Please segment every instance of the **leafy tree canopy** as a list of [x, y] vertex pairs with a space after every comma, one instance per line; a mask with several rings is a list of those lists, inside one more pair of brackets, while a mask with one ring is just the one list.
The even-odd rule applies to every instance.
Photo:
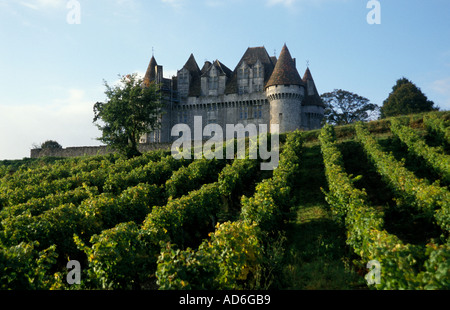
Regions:
[[62, 149], [62, 146], [56, 141], [50, 140], [48, 140], [41, 144], [40, 148], [43, 149]]
[[367, 121], [378, 109], [377, 105], [370, 103], [370, 100], [362, 96], [340, 89], [335, 89], [334, 91], [322, 94], [321, 98], [326, 106], [325, 113], [325, 119], [328, 123], [336, 125], [342, 125], [354, 123], [358, 121]]
[[153, 83], [143, 87], [143, 79], [138, 78], [136, 74], [121, 76], [120, 82], [114, 86], [111, 86], [105, 81], [107, 101], [94, 103], [94, 122], [102, 133], [102, 136], [98, 140], [112, 147], [125, 155], [129, 158], [140, 155], [138, 148], [139, 141], [142, 135], [150, 133], [159, 128], [159, 121], [162, 106], [160, 102], [159, 86]]
[[383, 106], [381, 108], [381, 118], [424, 112], [438, 110], [432, 101], [428, 100], [426, 96], [416, 85], [406, 78], [403, 77], [397, 81], [387, 99], [383, 102]]

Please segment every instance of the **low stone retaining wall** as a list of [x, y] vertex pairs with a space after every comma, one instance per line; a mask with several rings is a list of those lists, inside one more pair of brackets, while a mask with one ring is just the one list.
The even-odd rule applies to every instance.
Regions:
[[[111, 153], [116, 152], [111, 148], [107, 146], [92, 146], [90, 147], [71, 147], [60, 149], [55, 150], [45, 149], [32, 149], [30, 156], [31, 158], [52, 157], [60, 157], [67, 158], [85, 156], [105, 155]], [[163, 149], [170, 149], [172, 144], [170, 143], [153, 143], [149, 144], [143, 144], [139, 145], [139, 150], [142, 152], [146, 152]]]

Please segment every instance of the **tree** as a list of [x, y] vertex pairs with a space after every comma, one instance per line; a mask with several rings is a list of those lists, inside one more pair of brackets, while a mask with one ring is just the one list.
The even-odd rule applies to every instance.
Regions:
[[50, 140], [48, 140], [46, 141], [40, 145], [40, 148], [43, 149], [49, 149], [51, 150], [62, 149], [62, 146], [56, 141]]
[[398, 79], [387, 99], [383, 102], [383, 106], [381, 108], [381, 118], [384, 118], [393, 116], [410, 114], [438, 110], [438, 108], [433, 106], [433, 102], [429, 100], [417, 86], [405, 77]]
[[366, 121], [380, 108], [376, 105], [371, 103], [369, 99], [347, 91], [339, 89], [335, 89], [334, 91], [322, 94], [321, 98], [326, 106], [325, 111], [325, 119], [329, 124], [340, 125], [350, 124], [359, 121]]
[[102, 133], [102, 137], [97, 139], [103, 142], [125, 155], [129, 158], [141, 155], [138, 149], [139, 140], [142, 135], [151, 132], [159, 127], [159, 120], [162, 106], [159, 99], [159, 86], [151, 82], [148, 86], [143, 87], [143, 79], [138, 78], [136, 74], [121, 76], [120, 83], [113, 87], [109, 86], [107, 82], [104, 82], [106, 89], [105, 93], [108, 99], [106, 103], [98, 102], [94, 104], [94, 119], [93, 121]]

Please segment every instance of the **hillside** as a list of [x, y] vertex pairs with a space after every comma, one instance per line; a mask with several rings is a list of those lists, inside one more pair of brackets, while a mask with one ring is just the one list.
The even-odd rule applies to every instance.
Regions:
[[[0, 289], [315, 289], [445, 289], [450, 287], [449, 264], [450, 195], [448, 189], [450, 178], [450, 112], [435, 112], [394, 118], [362, 124], [336, 127], [326, 126], [321, 130], [282, 134], [279, 167], [273, 171], [260, 171], [260, 160], [175, 160], [168, 151], [153, 151], [129, 161], [114, 155], [60, 159], [43, 159], [0, 163], [0, 270]], [[66, 282], [68, 260], [78, 260], [81, 265], [81, 284], [72, 286]], [[381, 266], [379, 284], [369, 286], [364, 276], [370, 272], [367, 266], [368, 261], [378, 261]]]

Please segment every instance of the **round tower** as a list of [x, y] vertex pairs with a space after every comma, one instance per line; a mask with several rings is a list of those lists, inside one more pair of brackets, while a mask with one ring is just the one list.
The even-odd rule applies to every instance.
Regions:
[[295, 61], [292, 57], [286, 45], [284, 45], [271, 76], [265, 87], [265, 92], [270, 104], [270, 124], [279, 124], [279, 133], [296, 130], [302, 128], [302, 101], [305, 95], [305, 85], [296, 68]]

